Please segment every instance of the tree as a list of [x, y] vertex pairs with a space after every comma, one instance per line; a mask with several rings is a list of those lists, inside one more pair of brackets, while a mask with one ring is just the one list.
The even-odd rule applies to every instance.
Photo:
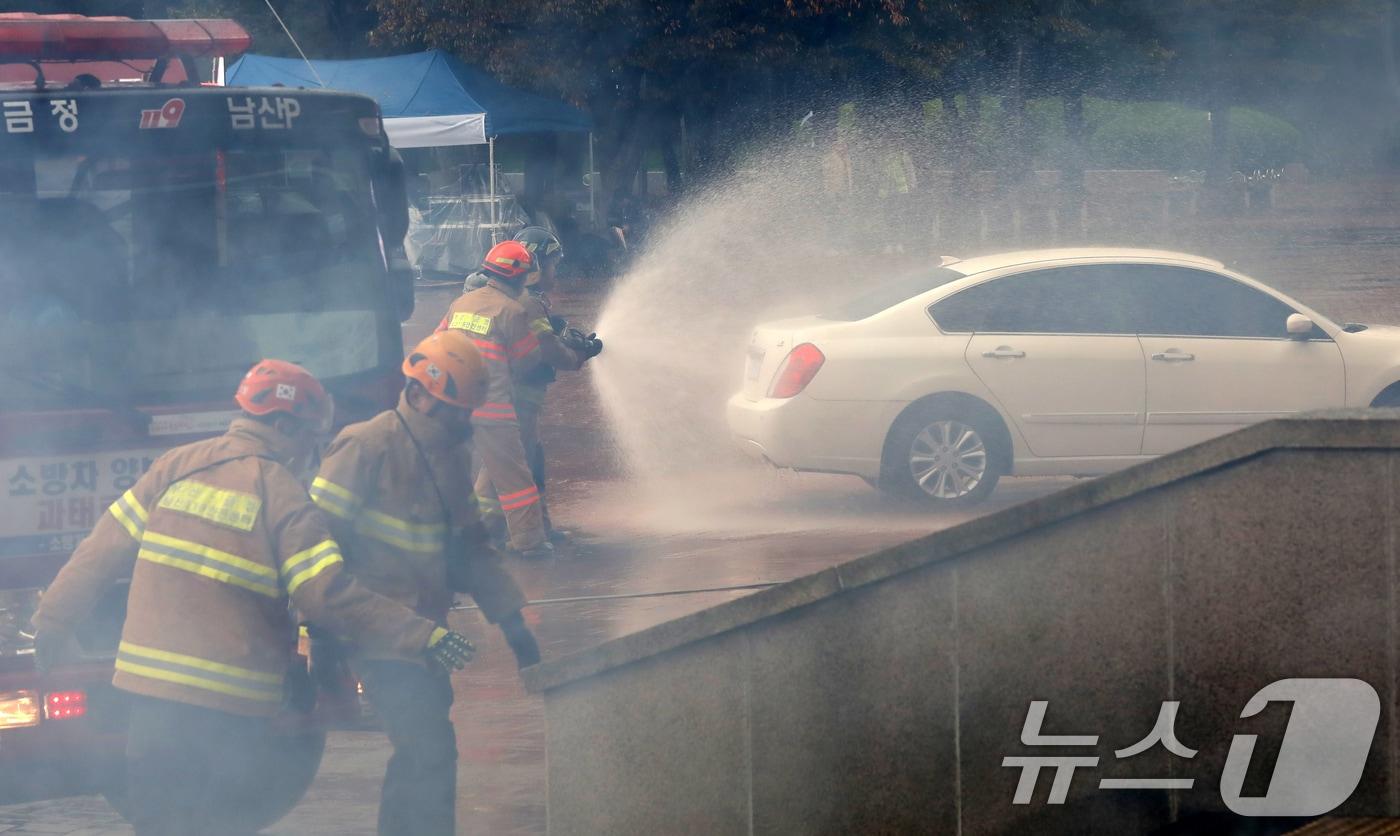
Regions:
[[463, 56], [512, 83], [552, 91], [590, 110], [598, 126], [600, 165], [605, 186], [627, 188], [647, 151], [671, 141], [682, 118], [697, 149], [697, 168], [718, 165], [740, 140], [787, 128], [800, 114], [792, 104], [817, 88], [855, 89], [906, 66], [925, 69], [939, 62], [938, 37], [882, 39], [900, 33], [926, 11], [925, 5], [901, 0], [789, 0], [784, 4], [755, 4], [738, 0], [558, 0], [545, 4], [507, 6], [488, 0], [374, 0], [381, 21], [375, 35], [380, 41], [418, 48], [439, 46]]

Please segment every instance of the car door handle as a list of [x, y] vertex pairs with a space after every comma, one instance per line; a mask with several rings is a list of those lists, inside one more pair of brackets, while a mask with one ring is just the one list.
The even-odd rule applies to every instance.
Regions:
[[1182, 362], [1193, 361], [1195, 358], [1193, 354], [1182, 351], [1178, 349], [1169, 349], [1167, 351], [1153, 354], [1151, 358], [1155, 361], [1168, 362]]
[[1000, 346], [994, 350], [983, 352], [982, 356], [985, 358], [994, 359], [1023, 358], [1026, 356], [1024, 351], [1019, 351], [1007, 346]]

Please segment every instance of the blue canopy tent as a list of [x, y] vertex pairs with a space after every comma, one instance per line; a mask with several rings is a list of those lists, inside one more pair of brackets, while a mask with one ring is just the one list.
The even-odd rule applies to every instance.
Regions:
[[[419, 148], [486, 144], [488, 148], [488, 184], [491, 215], [489, 226], [494, 241], [503, 225], [497, 214], [497, 190], [495, 159], [495, 138], [506, 135], [561, 132], [588, 133], [589, 169], [593, 168], [592, 120], [586, 113], [559, 100], [511, 88], [480, 70], [467, 65], [441, 49], [418, 53], [360, 60], [308, 60], [245, 54], [224, 72], [224, 83], [229, 86], [283, 86], [306, 88], [324, 87], [367, 95], [378, 102], [390, 143], [397, 148]], [[589, 177], [590, 217], [594, 201], [593, 176]]]
[[291, 87], [326, 87], [368, 95], [378, 101], [391, 142], [399, 148], [485, 144], [495, 137], [512, 134], [550, 132], [592, 132], [592, 123], [588, 115], [564, 102], [508, 87], [484, 72], [467, 65], [440, 49], [418, 53], [380, 58], [338, 61], [277, 58], [253, 54], [244, 55], [228, 69], [224, 82], [231, 86], [261, 86], [279, 84]]

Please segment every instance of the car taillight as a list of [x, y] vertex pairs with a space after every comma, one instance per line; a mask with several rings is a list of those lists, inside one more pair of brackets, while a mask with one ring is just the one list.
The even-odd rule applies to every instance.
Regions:
[[11, 728], [31, 727], [39, 724], [41, 705], [39, 696], [35, 691], [23, 690], [0, 693], [0, 729]]
[[781, 399], [794, 397], [805, 389], [823, 365], [825, 358], [821, 351], [808, 342], [795, 347], [787, 356], [779, 367], [769, 392], [769, 397]]
[[86, 714], [86, 696], [85, 692], [78, 690], [71, 691], [53, 692], [46, 695], [45, 704], [45, 717], [50, 720], [71, 719], [81, 717]]

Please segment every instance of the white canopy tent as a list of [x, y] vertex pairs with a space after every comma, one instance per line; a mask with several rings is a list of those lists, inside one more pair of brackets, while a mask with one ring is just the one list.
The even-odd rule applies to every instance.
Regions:
[[[497, 213], [498, 189], [495, 162], [495, 139], [503, 135], [564, 132], [588, 133], [589, 169], [593, 170], [592, 122], [588, 115], [564, 102], [508, 87], [486, 73], [465, 64], [440, 49], [391, 57], [338, 61], [311, 61], [246, 54], [226, 70], [226, 83], [230, 86], [283, 86], [309, 88], [326, 87], [368, 95], [378, 102], [390, 144], [401, 149], [479, 145], [488, 146], [488, 202], [493, 240], [498, 240], [501, 220]], [[592, 175], [588, 178], [590, 213], [595, 205]]]

